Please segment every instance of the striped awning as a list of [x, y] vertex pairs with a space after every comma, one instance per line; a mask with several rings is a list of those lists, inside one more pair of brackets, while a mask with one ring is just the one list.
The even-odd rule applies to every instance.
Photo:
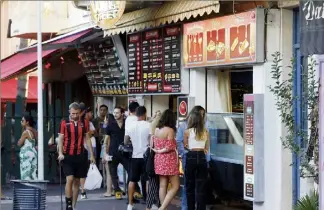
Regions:
[[162, 5], [158, 7], [152, 7], [139, 10], [123, 14], [120, 20], [116, 23], [114, 28], [105, 30], [104, 36], [108, 36], [126, 32], [127, 33], [142, 30], [147, 28], [154, 27], [166, 24], [175, 23], [179, 21], [183, 21], [185, 19], [195, 18], [199, 15], [209, 14], [212, 12], [218, 13], [220, 5], [219, 6], [219, 1], [173, 1], [171, 2], [167, 2]]

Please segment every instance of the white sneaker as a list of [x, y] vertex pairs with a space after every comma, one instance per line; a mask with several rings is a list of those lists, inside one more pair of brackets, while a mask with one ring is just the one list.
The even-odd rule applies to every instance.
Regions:
[[128, 210], [133, 210], [134, 208], [134, 206], [130, 204], [128, 204], [127, 209]]

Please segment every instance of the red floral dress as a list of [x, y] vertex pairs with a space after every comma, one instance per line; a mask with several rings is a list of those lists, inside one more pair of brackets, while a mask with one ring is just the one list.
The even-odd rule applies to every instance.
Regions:
[[165, 176], [174, 175], [178, 175], [179, 173], [179, 166], [177, 154], [176, 150], [177, 146], [176, 145], [176, 141], [174, 140], [161, 139], [156, 137], [152, 137], [154, 138], [154, 148], [159, 150], [165, 148], [166, 148], [171, 151], [170, 152], [158, 154], [156, 152], [154, 161], [155, 173], [158, 175], [167, 175]]

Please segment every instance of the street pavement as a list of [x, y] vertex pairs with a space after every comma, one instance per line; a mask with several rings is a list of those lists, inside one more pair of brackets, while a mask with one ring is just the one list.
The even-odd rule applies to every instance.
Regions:
[[[121, 200], [117, 200], [113, 197], [109, 198], [102, 197], [104, 192], [101, 188], [100, 190], [88, 191], [87, 193], [88, 199], [78, 201], [76, 210], [106, 210], [104, 209], [111, 210], [127, 210], [126, 198]], [[47, 192], [47, 203], [46, 210], [61, 210], [61, 195], [60, 197], [61, 192], [60, 187], [56, 185], [49, 185]], [[13, 210], [12, 204], [12, 200], [1, 201], [0, 210]], [[176, 202], [169, 206], [168, 210], [177, 210], [182, 209], [175, 203], [180, 203], [175, 201]], [[4, 190], [4, 194], [12, 199], [12, 189], [8, 188]], [[145, 210], [145, 204], [135, 204], [135, 209], [141, 210]], [[63, 210], [65, 210], [65, 199], [63, 194], [62, 200], [63, 198]], [[154, 208], [151, 209], [154, 210]]]
[[[88, 199], [84, 200], [78, 200], [78, 204], [76, 210], [127, 210], [126, 198], [121, 200], [117, 200], [113, 197], [107, 198], [103, 197], [104, 189], [98, 189], [100, 190], [87, 191]], [[49, 185], [47, 191], [47, 203], [46, 210], [61, 210], [61, 190], [60, 186], [56, 185]], [[6, 200], [0, 202], [0, 210], [13, 210], [12, 204], [12, 200]], [[168, 210], [180, 210], [181, 198], [175, 198], [172, 202], [168, 208]], [[241, 210], [247, 208], [238, 208], [240, 207], [235, 208], [225, 207], [220, 205], [216, 205], [211, 208], [206, 208], [212, 210]], [[12, 198], [13, 193], [12, 188], [8, 187], [4, 189], [5, 196]], [[145, 204], [135, 204], [135, 209], [140, 210], [145, 210]], [[65, 199], [63, 193], [63, 210], [65, 210]], [[152, 210], [156, 210], [158, 209], [153, 207]]]

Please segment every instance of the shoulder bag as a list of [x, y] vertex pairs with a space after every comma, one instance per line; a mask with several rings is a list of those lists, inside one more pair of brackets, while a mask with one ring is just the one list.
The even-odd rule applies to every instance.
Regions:
[[[155, 152], [149, 147], [148, 147], [144, 155], [144, 159], [146, 160], [146, 172], [149, 177], [155, 176], [156, 175], [155, 173], [154, 164]], [[153, 149], [154, 147], [154, 140], [153, 142]]]

